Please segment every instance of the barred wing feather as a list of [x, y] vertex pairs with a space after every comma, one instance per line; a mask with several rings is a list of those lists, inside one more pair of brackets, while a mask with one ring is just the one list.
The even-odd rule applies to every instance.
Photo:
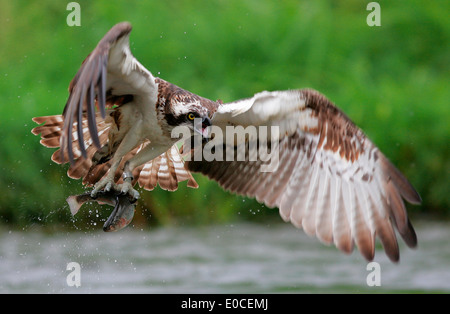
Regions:
[[[271, 143], [273, 149], [279, 149], [278, 166], [274, 172], [261, 172], [264, 161], [251, 159], [247, 152], [245, 161], [190, 161], [186, 164], [189, 170], [202, 173], [215, 180], [225, 189], [235, 193], [254, 198], [270, 207], [278, 207], [281, 217], [327, 244], [334, 243], [340, 250], [349, 253], [355, 244], [367, 260], [373, 260], [375, 247], [375, 236], [379, 237], [389, 258], [394, 261], [399, 261], [399, 251], [394, 229], [396, 228], [409, 247], [415, 247], [417, 243], [416, 235], [407, 215], [403, 199], [414, 204], [420, 203], [420, 197], [408, 181], [350, 119], [322, 95], [312, 89], [278, 92], [262, 92], [251, 98], [220, 106], [214, 116], [213, 123], [227, 132], [226, 126], [279, 126], [279, 135]], [[245, 143], [250, 146], [251, 138]], [[259, 136], [255, 141], [261, 141]]]

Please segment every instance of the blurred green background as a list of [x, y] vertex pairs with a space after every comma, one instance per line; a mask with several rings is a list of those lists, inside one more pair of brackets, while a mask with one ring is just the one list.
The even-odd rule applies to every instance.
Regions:
[[[423, 198], [423, 206], [407, 206], [412, 215], [422, 214], [442, 217], [450, 215], [450, 90], [449, 69], [450, 45], [449, 1], [379, 1], [381, 8], [381, 27], [369, 27], [366, 23], [368, 1], [280, 1], [258, 0], [186, 1], [78, 1], [81, 7], [81, 27], [69, 27], [66, 23], [68, 1], [0, 1], [0, 221], [25, 228], [35, 224], [47, 226], [60, 225], [75, 229], [99, 228], [98, 224], [109, 214], [110, 208], [86, 205], [78, 218], [71, 218], [65, 199], [68, 195], [82, 193], [81, 182], [65, 177], [66, 168], [50, 161], [54, 149], [44, 148], [30, 131], [36, 125], [30, 120], [35, 116], [61, 114], [68, 95], [67, 87], [82, 62], [109, 28], [120, 21], [130, 21], [134, 27], [131, 37], [131, 51], [152, 73], [202, 96], [227, 102], [252, 95], [263, 90], [280, 90], [310, 87], [319, 90], [342, 109], [376, 144], [411, 181]], [[186, 188], [184, 183], [176, 193], [162, 191], [144, 192], [134, 219], [135, 226], [143, 227], [149, 224], [199, 224], [227, 222], [241, 220], [279, 219], [277, 210], [268, 209], [254, 201], [223, 192], [216, 184], [196, 175], [200, 188], [196, 190]]]

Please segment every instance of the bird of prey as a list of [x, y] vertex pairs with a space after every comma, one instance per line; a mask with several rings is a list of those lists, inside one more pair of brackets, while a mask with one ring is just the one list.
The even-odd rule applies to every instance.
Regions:
[[[198, 172], [218, 182], [221, 187], [234, 193], [253, 198], [269, 207], [277, 207], [283, 220], [292, 224], [326, 244], [333, 244], [343, 252], [350, 253], [355, 245], [368, 261], [374, 258], [375, 238], [379, 238], [388, 257], [395, 262], [399, 260], [399, 249], [395, 229], [409, 247], [417, 246], [417, 237], [408, 217], [404, 200], [416, 205], [421, 202], [420, 196], [402, 174], [346, 115], [324, 96], [315, 90], [305, 89], [256, 93], [253, 97], [228, 103], [206, 99], [156, 77], [135, 59], [129, 48], [130, 23], [124, 22], [113, 26], [84, 61], [69, 86], [69, 96], [62, 115], [47, 116], [32, 118], [39, 125], [31, 132], [42, 137], [41, 142], [46, 147], [61, 147], [51, 157], [58, 164], [69, 163], [68, 177], [83, 180], [83, 184], [93, 187], [92, 196], [101, 191], [116, 190], [138, 199], [139, 193], [133, 188], [137, 182], [145, 190], [152, 190], [159, 184], [162, 189], [175, 191], [179, 182], [186, 181], [189, 188], [198, 186], [190, 172]], [[189, 129], [191, 135], [210, 136], [212, 126], [226, 133], [229, 127], [278, 127], [277, 136], [258, 133], [254, 136], [246, 136], [243, 142], [246, 147], [256, 142], [256, 147], [266, 140], [270, 149], [278, 149], [278, 165], [273, 171], [262, 171], [268, 160], [253, 159], [249, 149], [241, 159], [220, 159], [190, 158], [194, 150], [178, 150], [179, 138], [172, 137], [172, 131], [181, 125]], [[239, 146], [236, 142], [221, 142], [214, 138], [217, 151], [220, 147]], [[202, 146], [208, 145], [212, 142], [201, 141]]]

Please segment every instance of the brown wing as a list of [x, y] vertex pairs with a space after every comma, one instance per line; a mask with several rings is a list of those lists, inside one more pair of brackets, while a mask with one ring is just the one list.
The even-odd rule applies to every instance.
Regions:
[[[82, 126], [83, 115], [87, 115], [87, 122], [90, 137], [97, 148], [101, 147], [96, 120], [96, 105], [99, 109], [102, 118], [105, 118], [105, 108], [132, 101], [135, 96], [142, 100], [138, 105], [156, 105], [157, 87], [151, 73], [146, 69], [132, 56], [129, 46], [129, 34], [132, 28], [129, 23], [124, 22], [116, 25], [101, 39], [97, 46], [84, 61], [69, 87], [69, 97], [63, 112], [64, 122], [63, 132], [60, 143], [62, 158], [66, 153], [71, 164], [75, 162], [72, 127], [77, 126], [77, 134], [80, 139], [83, 135]], [[82, 157], [87, 158], [86, 148], [83, 141], [79, 141], [79, 147]]]
[[[402, 198], [412, 203], [420, 203], [421, 199], [409, 182], [344, 114], [323, 96], [312, 90], [279, 92], [263, 92], [251, 98], [225, 105], [218, 109], [212, 123], [219, 126], [225, 134], [227, 126], [277, 126], [280, 130], [277, 139], [270, 142], [270, 149], [278, 153], [278, 167], [273, 171], [261, 171], [269, 162], [251, 158], [256, 154], [263, 141], [260, 134], [253, 140], [249, 135], [245, 144], [245, 161], [237, 161], [237, 152], [233, 161], [195, 161], [193, 155], [186, 165], [189, 170], [203, 173], [220, 184], [223, 188], [232, 192], [254, 198], [270, 207], [278, 207], [282, 218], [305, 230], [307, 234], [316, 236], [324, 243], [334, 243], [343, 252], [351, 252], [355, 242], [365, 259], [372, 260], [374, 256], [375, 236], [379, 237], [389, 258], [398, 262], [399, 254], [394, 227], [396, 227], [408, 246], [413, 247], [417, 244], [415, 232], [408, 218]], [[252, 141], [257, 141], [257, 145], [252, 145]]]

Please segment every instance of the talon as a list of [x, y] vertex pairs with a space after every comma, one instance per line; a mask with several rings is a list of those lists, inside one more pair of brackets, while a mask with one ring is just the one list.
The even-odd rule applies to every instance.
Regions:
[[133, 187], [131, 183], [129, 180], [125, 180], [124, 183], [119, 185], [118, 187], [120, 190], [122, 195], [129, 195], [132, 200], [135, 201], [140, 197], [139, 192], [136, 191]]
[[133, 189], [132, 190], [131, 192], [133, 199], [132, 203], [136, 202], [139, 198], [140, 196], [139, 192]]
[[131, 205], [132, 204], [136, 203], [139, 197], [139, 194], [137, 198], [132, 198], [134, 199], [130, 200]]
[[106, 192], [110, 191], [112, 187], [114, 190], [115, 186], [113, 179], [109, 178], [110, 177], [105, 177], [94, 185], [94, 189], [92, 190], [91, 195], [92, 198], [96, 198], [99, 191], [103, 190]]
[[127, 194], [130, 188], [129, 184], [123, 184], [121, 189], [121, 193], [126, 194]]

